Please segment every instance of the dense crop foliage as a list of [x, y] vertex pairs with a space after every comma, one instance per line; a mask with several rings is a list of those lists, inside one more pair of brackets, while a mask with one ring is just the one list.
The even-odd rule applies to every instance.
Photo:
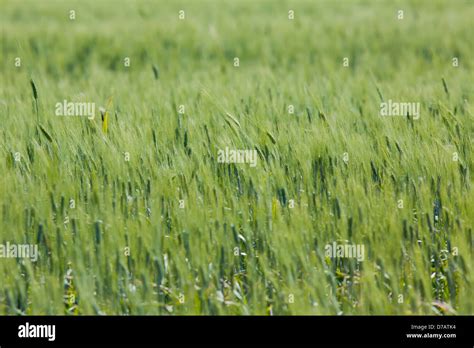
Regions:
[[[1, 58], [0, 77], [0, 242], [37, 244], [39, 260], [0, 258], [0, 314], [433, 314], [474, 314], [473, 279], [473, 135], [474, 3], [470, 1], [159, 1], [24, 1], [0, 0]], [[420, 103], [420, 116], [381, 117], [380, 104], [389, 100]], [[258, 158], [255, 168], [246, 163], [218, 163], [218, 151], [225, 148], [255, 150]], [[57, 104], [65, 101], [95, 103], [95, 118], [57, 115]], [[365, 259], [327, 257], [325, 246], [334, 243], [363, 245]]]

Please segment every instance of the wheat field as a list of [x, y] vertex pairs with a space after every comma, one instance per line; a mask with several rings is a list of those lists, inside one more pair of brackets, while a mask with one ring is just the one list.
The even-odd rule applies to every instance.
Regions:
[[[0, 244], [0, 314], [5, 315], [245, 315], [474, 314], [473, 279], [473, 143], [474, 52], [473, 33], [474, 3], [466, 0], [440, 1], [325, 1], [216, 1], [112, 1], [0, 0], [1, 57], [0, 78]], [[37, 259], [11, 256], [14, 244], [37, 247]], [[391, 108], [398, 101], [420, 106], [417, 114]], [[358, 257], [330, 252], [352, 244]], [[401, 115], [381, 116], [381, 104]], [[241, 151], [241, 158], [222, 155], [225, 150]]]

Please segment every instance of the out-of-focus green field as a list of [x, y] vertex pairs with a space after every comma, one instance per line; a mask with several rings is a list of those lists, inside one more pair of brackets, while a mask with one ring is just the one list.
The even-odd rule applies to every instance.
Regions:
[[[473, 279], [473, 154], [474, 43], [473, 34], [474, 3], [470, 1], [262, 1], [64, 1], [0, 0], [0, 242], [38, 244], [41, 255], [38, 260], [0, 258], [0, 314], [474, 314]], [[379, 116], [381, 100], [420, 102], [420, 118]], [[96, 103], [96, 118], [55, 116], [55, 104], [64, 100]], [[217, 163], [217, 151], [225, 148], [258, 150], [258, 165]], [[335, 242], [364, 245], [366, 259], [328, 258], [324, 246]], [[111, 96], [106, 132], [98, 108], [106, 107]], [[35, 83], [39, 99], [35, 100], [30, 79]], [[349, 67], [343, 67], [343, 58], [349, 57]], [[404, 10], [404, 19], [398, 19], [398, 10]], [[294, 11], [294, 20], [289, 20], [289, 9]]]

